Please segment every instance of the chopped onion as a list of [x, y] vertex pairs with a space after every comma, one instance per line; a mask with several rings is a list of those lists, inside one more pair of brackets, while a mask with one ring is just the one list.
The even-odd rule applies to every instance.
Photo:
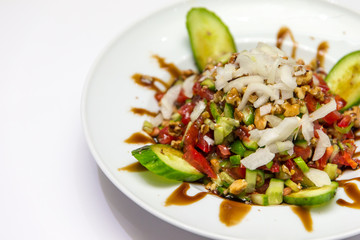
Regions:
[[215, 86], [217, 90], [221, 90], [227, 83], [229, 81], [233, 78], [233, 72], [235, 72], [235, 65], [233, 64], [227, 64], [223, 67], [218, 67], [217, 69], [217, 73], [216, 77]]
[[264, 105], [260, 107], [260, 116], [263, 116], [271, 112], [272, 106], [270, 103], [265, 105]]
[[214, 140], [206, 135], [204, 135], [203, 139], [210, 145], [214, 145]]
[[304, 137], [307, 142], [310, 143], [311, 138], [314, 137], [314, 125], [308, 114], [307, 113], [303, 115], [301, 121], [301, 130]]
[[265, 119], [270, 123], [271, 127], [275, 127], [279, 125], [282, 121], [282, 119], [274, 115], [267, 115], [266, 114]]
[[281, 81], [289, 87], [289, 88], [294, 89], [297, 87], [296, 79], [291, 75], [293, 75], [292, 72], [293, 68], [288, 65], [284, 65], [279, 68], [279, 72]]
[[205, 105], [204, 101], [199, 101], [195, 106], [190, 116], [191, 121], [195, 121], [202, 113], [205, 109], [206, 107], [206, 103]]
[[264, 130], [261, 130], [262, 134], [260, 139], [258, 142], [258, 146], [263, 146], [271, 144], [280, 141], [288, 140], [287, 139], [294, 131], [297, 127], [299, 127], [300, 123], [299, 119], [296, 117], [288, 117], [281, 121], [279, 125], [273, 128], [269, 128]]
[[160, 107], [161, 112], [165, 120], [166, 119], [170, 119], [171, 116], [173, 112], [173, 109], [174, 103], [176, 100], [177, 99], [182, 87], [183, 86], [179, 84], [171, 87], [165, 94], [162, 98], [160, 102], [161, 106]]
[[318, 169], [312, 168], [310, 168], [308, 172], [304, 173], [306, 177], [318, 187], [321, 187], [326, 185], [330, 185], [331, 183], [331, 181], [327, 173]]
[[154, 127], [158, 127], [162, 122], [163, 121], [163, 117], [161, 113], [158, 114], [158, 115], [153, 118], [150, 119], [150, 121]]
[[239, 110], [242, 110], [245, 106], [251, 94], [255, 93], [253, 92], [261, 93], [265, 94], [273, 98], [278, 98], [278, 96], [276, 96], [273, 90], [269, 87], [264, 84], [260, 83], [252, 83], [250, 84], [249, 84], [244, 94], [241, 102], [238, 107]]
[[189, 98], [192, 98], [193, 94], [193, 87], [195, 83], [195, 81], [196, 75], [193, 75], [191, 76], [186, 79], [185, 80], [183, 84], [184, 95]]
[[236, 88], [238, 91], [242, 91], [242, 88], [246, 86], [251, 83], [262, 83], [264, 82], [264, 78], [260, 76], [243, 76], [245, 77], [240, 77], [230, 82], [224, 87], [224, 91], [227, 92], [231, 90], [232, 88]]
[[324, 117], [328, 114], [336, 110], [337, 109], [337, 105], [335, 99], [330, 99], [332, 100], [328, 103], [322, 106], [318, 109], [312, 113], [310, 115], [311, 120], [314, 121]]
[[241, 162], [245, 167], [251, 170], [255, 170], [255, 169], [268, 163], [274, 158], [275, 154], [271, 152], [270, 152], [268, 148], [258, 148], [255, 153], [250, 154], [249, 156], [242, 159]]
[[316, 130], [319, 136], [319, 139], [316, 146], [312, 160], [314, 161], [318, 160], [325, 154], [326, 150], [326, 148], [331, 146], [331, 143], [329, 137], [321, 130]]

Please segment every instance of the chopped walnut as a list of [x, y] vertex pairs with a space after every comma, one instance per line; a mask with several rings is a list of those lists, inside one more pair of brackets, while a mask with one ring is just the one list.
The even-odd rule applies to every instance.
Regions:
[[360, 108], [359, 106], [355, 106], [350, 109], [344, 112], [344, 115], [349, 115], [351, 117], [351, 121], [354, 122], [354, 127], [356, 128], [360, 128]]
[[210, 115], [208, 111], [204, 111], [201, 115], [204, 119], [209, 118], [210, 118]]
[[209, 132], [210, 128], [209, 125], [205, 124], [204, 124], [202, 126], [201, 124], [200, 132], [205, 135], [205, 134]]
[[222, 101], [223, 97], [224, 94], [222, 90], [218, 91], [214, 94], [214, 99], [213, 99], [215, 103], [218, 103]]
[[291, 188], [287, 187], [286, 186], [283, 190], [283, 194], [284, 196], [288, 195], [292, 192]]
[[305, 91], [300, 87], [296, 87], [294, 90], [296, 97], [298, 97], [300, 99], [304, 99], [305, 97]]
[[281, 105], [284, 110], [285, 110], [284, 115], [286, 117], [292, 117], [298, 115], [300, 112], [300, 104], [295, 104], [291, 105], [289, 102], [285, 102], [285, 103]]
[[237, 53], [233, 53], [230, 58], [228, 62], [229, 63], [230, 63], [234, 64], [236, 60], [237, 56]]
[[255, 110], [255, 114], [254, 123], [257, 129], [261, 130], [265, 129], [267, 122], [266, 118], [264, 117], [266, 116], [260, 116], [260, 108], [258, 108]]
[[254, 93], [250, 95], [248, 99], [249, 102], [254, 103], [258, 98], [258, 96]]
[[237, 106], [241, 101], [239, 94], [236, 88], [232, 88], [227, 94], [225, 100], [226, 98], [226, 102], [233, 105]]
[[237, 195], [241, 193], [247, 186], [247, 183], [245, 179], [239, 179], [235, 181], [229, 186], [229, 190], [231, 194]]
[[183, 141], [179, 140], [172, 140], [171, 143], [171, 147], [172, 147], [179, 150], [181, 149], [181, 142]]
[[239, 121], [243, 121], [242, 120], [244, 117], [244, 115], [239, 109], [235, 108], [234, 111], [234, 118]]
[[301, 86], [309, 83], [312, 79], [313, 75], [312, 71], [305, 71], [307, 72], [303, 75], [299, 76], [296, 77], [296, 81], [297, 85]]
[[215, 173], [219, 173], [220, 169], [220, 161], [217, 159], [211, 159], [210, 162], [212, 167], [215, 172]]
[[180, 122], [169, 122], [169, 134], [172, 136], [180, 136], [182, 132], [182, 123]]
[[321, 101], [325, 100], [324, 99], [324, 94], [321, 89], [320, 87], [314, 87], [316, 88], [311, 88], [308, 92], [315, 97], [315, 98], [320, 100]]
[[274, 105], [273, 105], [271, 110], [271, 114], [276, 115], [282, 114], [284, 111], [284, 110], [280, 105], [276, 104]]

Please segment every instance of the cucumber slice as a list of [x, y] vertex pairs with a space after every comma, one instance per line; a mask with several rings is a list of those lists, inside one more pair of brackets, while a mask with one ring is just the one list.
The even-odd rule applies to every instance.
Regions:
[[298, 191], [299, 192], [292, 193], [286, 196], [284, 196], [284, 202], [295, 205], [308, 206], [320, 205], [329, 201], [333, 198], [336, 192], [337, 186], [338, 188], [338, 183], [333, 181], [330, 185], [328, 185], [321, 187], [313, 187]]
[[258, 147], [258, 145], [256, 141], [251, 140], [248, 138], [244, 138], [242, 141], [243, 144], [247, 149], [255, 151]]
[[209, 62], [217, 62], [222, 61], [227, 62], [232, 53], [236, 52], [236, 48], [234, 40], [228, 28], [216, 14], [204, 8], [193, 8], [188, 12], [187, 17], [186, 25], [188, 32], [192, 50], [195, 60], [197, 66], [199, 71], [203, 71], [206, 66]]
[[264, 194], [254, 193], [252, 194], [251, 195], [251, 199], [254, 204], [265, 206], [268, 206], [269, 204], [268, 196]]
[[331, 92], [336, 94], [346, 100], [347, 104], [342, 110], [344, 110], [352, 106], [356, 105], [360, 103], [360, 95], [358, 94], [360, 91], [360, 51], [356, 51], [348, 54], [339, 60], [331, 70], [325, 79], [329, 87]]
[[268, 201], [269, 205], [277, 205], [283, 202], [283, 193], [284, 185], [284, 181], [279, 179], [274, 178], [273, 177], [270, 181], [268, 189], [266, 190], [266, 194], [268, 197]]
[[158, 175], [171, 179], [181, 181], [186, 181], [190, 182], [195, 181], [205, 176], [190, 164], [182, 158], [183, 154], [182, 152], [175, 149], [168, 145], [158, 144], [144, 146], [132, 151], [132, 155], [146, 168], [150, 171]]

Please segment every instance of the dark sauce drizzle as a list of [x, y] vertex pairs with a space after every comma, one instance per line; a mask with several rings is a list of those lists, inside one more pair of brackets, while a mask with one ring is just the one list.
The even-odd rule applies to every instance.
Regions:
[[142, 115], [140, 116], [144, 115], [151, 116], [151, 117], [155, 117], [158, 113], [156, 112], [152, 112], [146, 109], [142, 108], [138, 108], [132, 107], [131, 110], [131, 112], [135, 113], [133, 114]]
[[193, 196], [189, 196], [187, 193], [187, 192], [190, 187], [189, 183], [183, 182], [166, 200], [165, 202], [165, 206], [174, 205], [188, 205], [198, 201], [205, 197], [208, 193], [209, 192], [200, 192]]
[[289, 36], [293, 44], [291, 56], [294, 60], [296, 57], [296, 52], [298, 44], [295, 39], [291, 31], [288, 27], [281, 27], [277, 34], [277, 38], [276, 45], [277, 48], [281, 49], [283, 43], [287, 36]]
[[313, 231], [313, 223], [312, 218], [310, 212], [311, 211], [307, 208], [302, 207], [298, 206], [291, 206], [291, 210], [299, 217], [303, 224], [306, 230], [309, 232]]
[[352, 182], [348, 182], [353, 180], [360, 181], [360, 178], [354, 178], [354, 179], [338, 181], [340, 187], [343, 187], [345, 192], [348, 196], [349, 198], [353, 200], [353, 203], [348, 202], [343, 199], [339, 199], [335, 202], [339, 205], [342, 206], [356, 209], [360, 209], [360, 191], [357, 185], [358, 184], [356, 184]]
[[318, 47], [315, 61], [316, 67], [315, 69], [324, 68], [325, 60], [325, 56], [329, 48], [329, 46], [328, 42], [324, 41], [320, 43]]
[[118, 168], [118, 171], [122, 171], [135, 172], [140, 172], [147, 171], [147, 169], [138, 162], [134, 162], [136, 163], [133, 163], [121, 168]]
[[140, 132], [135, 132], [137, 133], [133, 133], [130, 137], [125, 140], [125, 143], [132, 144], [145, 144], [149, 143], [153, 144], [155, 143], [154, 139]]
[[239, 202], [228, 200], [223, 200], [220, 206], [220, 210], [219, 215], [220, 221], [226, 225], [227, 226], [232, 226], [237, 224], [241, 222], [244, 218], [250, 211], [251, 209], [251, 205], [246, 204]]

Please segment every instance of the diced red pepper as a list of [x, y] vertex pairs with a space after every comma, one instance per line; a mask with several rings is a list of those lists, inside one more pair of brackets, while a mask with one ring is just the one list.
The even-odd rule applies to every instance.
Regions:
[[294, 146], [294, 152], [296, 156], [296, 157], [300, 157], [304, 160], [308, 159], [311, 155], [311, 147], [309, 146], [305, 148], [298, 146]]
[[217, 145], [217, 152], [219, 156], [223, 159], [228, 158], [231, 154], [229, 147], [227, 147], [224, 145]]
[[195, 104], [191, 103], [187, 103], [185, 104], [178, 109], [178, 113], [182, 116], [182, 120], [181, 118], [182, 123], [186, 125], [191, 121], [190, 116], [195, 106]]
[[212, 178], [217, 178], [217, 177], [213, 169], [212, 169], [210, 164], [203, 155], [196, 150], [192, 145], [190, 145], [185, 148], [185, 151], [183, 156], [186, 161], [187, 161], [199, 171], [207, 175]]
[[184, 89], [182, 88], [176, 101], [178, 104], [184, 104], [187, 99], [189, 99], [184, 93]]
[[170, 144], [173, 139], [174, 141], [174, 137], [169, 134], [169, 127], [167, 126], [160, 130], [159, 134], [157, 140], [158, 138], [159, 143], [164, 144]]

